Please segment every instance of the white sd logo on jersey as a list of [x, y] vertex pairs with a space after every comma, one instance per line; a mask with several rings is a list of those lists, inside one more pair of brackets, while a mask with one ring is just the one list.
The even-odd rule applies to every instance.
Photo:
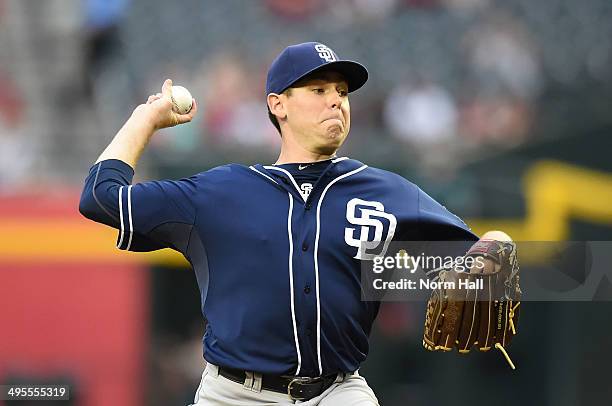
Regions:
[[301, 192], [302, 196], [304, 196], [306, 200], [307, 199], [313, 188], [313, 185], [310, 183], [303, 183], [300, 187]]
[[[362, 260], [372, 260], [377, 256], [381, 256], [385, 254], [389, 244], [393, 237], [397, 223], [396, 217], [392, 214], [384, 212], [384, 204], [376, 201], [367, 201], [353, 197], [347, 204], [346, 211], [346, 218], [350, 223], [362, 227], [349, 227], [345, 228], [345, 242], [350, 246], [357, 247], [358, 251], [354, 258]], [[385, 236], [383, 238], [384, 224], [380, 219], [385, 219], [388, 223], [388, 228]], [[371, 229], [373, 229], [373, 239], [369, 239]], [[368, 252], [378, 248], [382, 243], [382, 248], [374, 252]], [[359, 236], [355, 238], [355, 231], [359, 231]]]
[[315, 49], [318, 53], [321, 58], [328, 62], [332, 62], [337, 60], [332, 50], [326, 46], [322, 44], [317, 44], [316, 46], [315, 44]]

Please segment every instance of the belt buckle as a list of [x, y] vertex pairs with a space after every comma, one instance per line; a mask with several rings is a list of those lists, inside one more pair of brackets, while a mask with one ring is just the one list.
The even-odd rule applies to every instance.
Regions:
[[293, 384], [299, 383], [297, 384], [311, 383], [318, 380], [320, 378], [304, 377], [295, 377], [291, 379], [291, 380], [288, 384], [287, 389], [287, 393], [292, 400], [305, 400], [308, 398], [304, 397], [297, 397], [291, 394]]

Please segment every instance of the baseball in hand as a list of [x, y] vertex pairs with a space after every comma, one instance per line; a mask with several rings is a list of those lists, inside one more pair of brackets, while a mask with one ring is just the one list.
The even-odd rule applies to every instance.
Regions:
[[186, 114], [190, 112], [192, 105], [193, 98], [191, 94], [185, 87], [181, 86], [172, 86], [171, 91], [171, 100], [173, 107], [172, 106], [173, 111], [179, 114]]

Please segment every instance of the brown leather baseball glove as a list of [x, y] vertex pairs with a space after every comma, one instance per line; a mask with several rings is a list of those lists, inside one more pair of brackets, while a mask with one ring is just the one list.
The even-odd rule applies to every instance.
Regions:
[[513, 370], [515, 367], [505, 349], [516, 333], [521, 295], [516, 244], [512, 242], [504, 242], [492, 240], [480, 240], [473, 245], [465, 255], [464, 260], [474, 262], [468, 271], [459, 272], [457, 267], [440, 271], [438, 275], [438, 287], [432, 293], [427, 306], [423, 343], [425, 348], [432, 351], [438, 350], [449, 351], [455, 348], [461, 353], [468, 353], [474, 346], [481, 351], [487, 351], [495, 347], [502, 352]]

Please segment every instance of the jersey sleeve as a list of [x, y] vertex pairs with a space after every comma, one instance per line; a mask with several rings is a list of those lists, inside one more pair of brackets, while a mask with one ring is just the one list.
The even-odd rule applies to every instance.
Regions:
[[172, 248], [185, 253], [196, 216], [195, 201], [197, 189], [197, 175], [193, 177], [174, 181], [170, 180], [155, 181], [132, 184], [134, 172], [130, 166], [120, 160], [106, 160], [98, 163], [92, 167], [85, 183], [79, 208], [84, 216], [95, 221], [109, 225], [119, 230], [117, 245], [119, 249], [133, 251], [151, 251], [163, 248]]
[[421, 232], [425, 240], [438, 241], [454, 241], [458, 240], [473, 241], [478, 240], [478, 236], [476, 236], [462, 219], [452, 213], [422, 190], [418, 188], [418, 218]]
[[[421, 248], [424, 255], [436, 258], [463, 257], [468, 250], [479, 237], [473, 233], [464, 221], [452, 213], [426, 193], [419, 188], [418, 191], [418, 207], [419, 229], [423, 239]], [[432, 278], [436, 277], [440, 269], [437, 264], [430, 266], [423, 266], [426, 275]]]

